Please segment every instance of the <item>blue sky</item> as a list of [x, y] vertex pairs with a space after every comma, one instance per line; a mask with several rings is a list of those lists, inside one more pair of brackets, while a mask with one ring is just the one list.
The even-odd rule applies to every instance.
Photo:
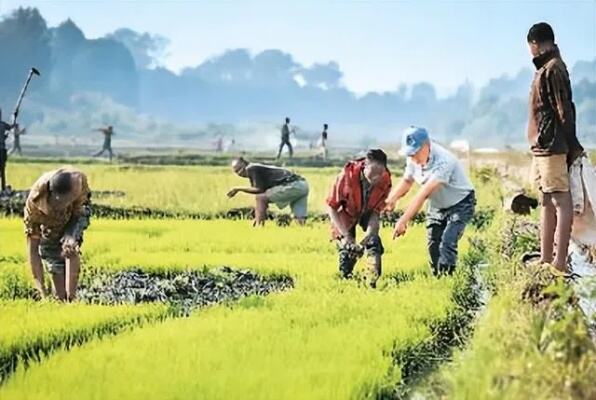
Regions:
[[122, 27], [159, 34], [170, 39], [169, 55], [164, 60], [164, 65], [174, 70], [194, 65], [229, 48], [247, 48], [254, 52], [269, 48], [277, 48], [291, 53], [299, 62], [308, 65], [314, 62], [338, 61], [344, 74], [344, 85], [357, 92], [393, 90], [401, 83], [432, 82], [445, 95], [467, 79], [477, 86], [504, 73], [514, 73], [524, 66], [531, 66], [525, 42], [525, 36], [530, 25], [543, 20], [552, 24], [564, 57], [569, 65], [580, 59], [589, 60], [596, 58], [596, 0], [537, 1], [389, 1], [361, 0], [244, 1], [136, 0], [56, 0], [34, 1], [0, 0], [0, 13], [4, 14], [19, 6], [36, 6], [52, 27], [69, 17], [81, 27], [89, 38], [98, 37]]

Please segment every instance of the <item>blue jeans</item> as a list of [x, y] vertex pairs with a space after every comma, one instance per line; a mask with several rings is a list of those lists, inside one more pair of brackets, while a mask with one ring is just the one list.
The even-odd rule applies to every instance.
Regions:
[[444, 209], [429, 208], [427, 216], [427, 229], [428, 249], [430, 257], [430, 265], [434, 275], [448, 274], [451, 275], [455, 269], [457, 261], [458, 249], [458, 243], [463, 235], [465, 227], [471, 220], [475, 211], [476, 199], [475, 194], [473, 191], [458, 203], [451, 207]]

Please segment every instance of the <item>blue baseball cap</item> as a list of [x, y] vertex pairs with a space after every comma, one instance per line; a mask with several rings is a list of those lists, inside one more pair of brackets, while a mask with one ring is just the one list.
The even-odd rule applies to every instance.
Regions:
[[402, 147], [401, 151], [408, 157], [414, 156], [423, 146], [426, 142], [430, 140], [429, 134], [426, 129], [419, 127], [411, 126], [403, 132], [402, 141]]

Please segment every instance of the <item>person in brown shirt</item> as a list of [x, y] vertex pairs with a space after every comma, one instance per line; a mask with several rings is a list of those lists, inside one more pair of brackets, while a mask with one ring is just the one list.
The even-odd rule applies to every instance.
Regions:
[[63, 301], [71, 301], [75, 298], [80, 268], [80, 249], [83, 239], [83, 233], [89, 224], [91, 212], [90, 197], [90, 191], [85, 173], [70, 167], [65, 167], [44, 174], [35, 182], [27, 198], [24, 213], [24, 221], [30, 264], [35, 285], [42, 298], [47, 296], [43, 275], [43, 264], [51, 275], [56, 296]]
[[541, 220], [541, 249], [540, 262], [556, 267], [552, 270], [555, 274], [567, 272], [567, 259], [573, 213], [571, 195], [569, 189], [569, 175], [568, 168], [576, 158], [582, 155], [583, 149], [576, 136], [575, 111], [568, 71], [555, 42], [554, 32], [549, 24], [543, 22], [532, 25], [527, 36], [527, 41], [536, 71], [531, 87], [529, 106], [529, 118], [527, 135], [533, 156], [532, 168], [534, 181], [542, 197]]

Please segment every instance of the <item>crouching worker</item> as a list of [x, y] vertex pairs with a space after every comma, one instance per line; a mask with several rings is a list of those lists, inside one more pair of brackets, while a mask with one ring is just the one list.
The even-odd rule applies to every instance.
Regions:
[[75, 300], [80, 268], [80, 249], [83, 239], [83, 233], [89, 224], [91, 211], [90, 200], [90, 193], [86, 176], [80, 171], [70, 168], [63, 168], [43, 174], [34, 184], [29, 194], [24, 211], [24, 222], [28, 248], [29, 258], [35, 285], [42, 298], [47, 296], [47, 292], [44, 282], [43, 266], [45, 266], [52, 278], [55, 294], [61, 301], [70, 301]]
[[307, 181], [302, 177], [286, 169], [262, 164], [250, 163], [241, 157], [233, 160], [232, 169], [237, 175], [249, 179], [251, 187], [234, 187], [226, 194], [230, 198], [234, 197], [238, 192], [242, 192], [255, 195], [256, 204], [254, 226], [264, 225], [267, 215], [268, 203], [275, 203], [280, 210], [290, 205], [293, 215], [298, 224], [304, 225], [307, 215], [307, 204], [309, 189]]
[[[339, 269], [343, 278], [350, 278], [357, 260], [365, 251], [369, 270], [368, 282], [371, 287], [375, 287], [381, 272], [381, 257], [384, 251], [379, 232], [380, 222], [380, 214], [385, 206], [386, 199], [391, 189], [391, 178], [387, 165], [387, 158], [383, 150], [368, 150], [366, 158], [348, 162], [334, 184], [326, 201], [332, 226], [332, 236], [337, 242], [339, 254]], [[364, 238], [356, 244], [356, 228], [358, 224], [365, 231]]]
[[402, 179], [392, 192], [387, 202], [387, 210], [393, 210], [398, 200], [407, 194], [415, 182], [421, 186], [402, 216], [396, 223], [393, 234], [394, 239], [405, 234], [409, 223], [422, 207], [426, 199], [430, 200], [427, 215], [427, 230], [428, 248], [432, 273], [436, 276], [444, 274], [451, 275], [454, 271], [457, 263], [458, 243], [462, 236], [465, 228], [474, 215], [476, 201], [474, 189], [461, 164], [455, 156], [443, 147], [431, 141], [428, 133], [424, 128], [410, 127], [403, 133], [402, 148], [407, 158], [407, 165]]

